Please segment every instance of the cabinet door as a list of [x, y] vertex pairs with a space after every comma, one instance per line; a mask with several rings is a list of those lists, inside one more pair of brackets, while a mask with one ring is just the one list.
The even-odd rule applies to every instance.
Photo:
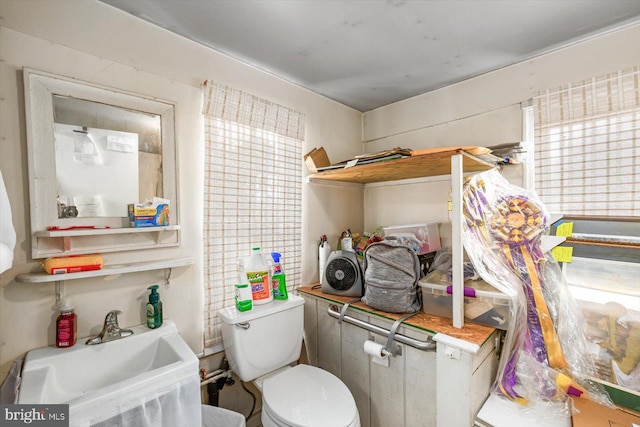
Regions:
[[309, 296], [303, 293], [299, 294], [305, 299], [304, 312], [304, 349], [306, 352], [307, 363], [313, 366], [318, 366], [317, 347], [318, 334], [317, 299]]
[[[348, 323], [343, 322], [341, 326], [342, 338], [342, 355], [341, 359], [342, 369], [342, 380], [350, 390], [356, 402], [360, 416], [361, 427], [370, 427], [370, 387], [369, 356], [363, 351], [364, 343], [368, 338], [370, 333], [364, 329]], [[348, 315], [363, 321], [368, 321], [369, 317], [354, 310], [349, 310]], [[337, 323], [336, 319], [331, 320]]]
[[[437, 381], [436, 370], [436, 352], [420, 350], [407, 345], [404, 349], [405, 367], [405, 427], [436, 427], [437, 423], [436, 412], [436, 385]], [[427, 335], [412, 328], [403, 327], [399, 332], [409, 337], [423, 341], [427, 341]]]
[[[394, 346], [400, 346], [402, 354], [394, 357], [389, 357], [389, 367], [381, 366], [369, 360], [370, 374], [371, 412], [371, 427], [408, 426], [405, 422], [405, 408], [404, 381], [406, 346], [398, 343], [394, 341]], [[373, 324], [384, 328], [389, 329], [392, 324], [388, 321], [383, 321], [371, 315], [368, 321]], [[373, 334], [376, 342], [385, 345], [388, 338]]]
[[327, 314], [328, 308], [330, 304], [318, 299], [317, 304], [317, 355], [318, 367], [326, 370], [341, 378], [341, 357], [342, 353], [341, 344], [341, 329], [336, 319], [332, 318]]
[[497, 333], [493, 334], [480, 348], [476, 355], [457, 350], [440, 341], [438, 343], [437, 362], [438, 366], [437, 375], [438, 426], [458, 425], [462, 426], [473, 425], [474, 420], [482, 404], [488, 395], [497, 367], [495, 340]]

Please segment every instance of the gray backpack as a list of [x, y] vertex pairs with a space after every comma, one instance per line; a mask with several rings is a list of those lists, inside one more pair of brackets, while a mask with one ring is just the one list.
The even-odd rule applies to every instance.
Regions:
[[421, 272], [418, 257], [414, 250], [401, 242], [389, 239], [371, 244], [364, 250], [364, 275], [365, 293], [362, 301], [371, 308], [393, 313], [414, 313], [420, 311], [421, 307], [420, 294], [417, 287]]

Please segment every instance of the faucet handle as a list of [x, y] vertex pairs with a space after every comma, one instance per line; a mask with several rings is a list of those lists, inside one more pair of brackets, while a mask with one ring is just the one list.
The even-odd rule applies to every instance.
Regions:
[[105, 318], [105, 325], [108, 324], [113, 324], [118, 325], [118, 321], [117, 316], [123, 313], [119, 310], [113, 310], [108, 313], [107, 314]]

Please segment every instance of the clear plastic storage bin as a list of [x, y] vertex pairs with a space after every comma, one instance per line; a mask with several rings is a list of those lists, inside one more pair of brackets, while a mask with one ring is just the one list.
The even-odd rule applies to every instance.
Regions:
[[421, 224], [416, 224], [384, 227], [384, 231], [385, 237], [393, 236], [393, 237], [405, 240], [413, 245], [418, 255], [434, 252], [441, 248], [441, 246], [438, 223], [425, 223]]
[[[507, 295], [499, 291], [483, 280], [464, 282], [465, 289], [464, 306], [465, 319], [469, 321], [500, 329], [506, 330], [510, 314], [510, 299]], [[452, 317], [452, 302], [451, 287], [447, 272], [436, 270], [419, 281], [423, 298], [423, 311], [428, 314], [450, 318]]]

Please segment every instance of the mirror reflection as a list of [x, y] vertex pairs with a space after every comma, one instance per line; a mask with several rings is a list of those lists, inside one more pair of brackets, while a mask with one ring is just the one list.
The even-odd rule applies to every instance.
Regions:
[[127, 204], [163, 196], [161, 115], [153, 114], [67, 96], [53, 95], [55, 160], [58, 218], [83, 217], [123, 217], [127, 215]]

